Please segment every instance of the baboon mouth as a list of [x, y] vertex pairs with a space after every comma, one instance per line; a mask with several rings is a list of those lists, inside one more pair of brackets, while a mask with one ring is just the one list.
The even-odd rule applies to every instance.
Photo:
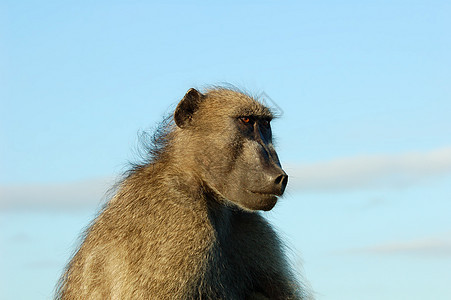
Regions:
[[277, 198], [279, 195], [271, 193], [260, 192], [249, 190], [247, 191], [250, 192], [250, 193], [258, 195], [268, 197], [272, 197], [270, 198], [274, 197]]
[[282, 196], [280, 193], [280, 195], [276, 193], [274, 193], [259, 191], [247, 190], [252, 194], [254, 194], [267, 197], [277, 197]]

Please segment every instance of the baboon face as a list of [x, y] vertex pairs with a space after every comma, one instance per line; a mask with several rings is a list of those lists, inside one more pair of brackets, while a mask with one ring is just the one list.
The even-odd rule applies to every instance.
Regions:
[[248, 96], [238, 92], [223, 89], [219, 90], [213, 90], [204, 95], [192, 88], [177, 106], [174, 117], [180, 133], [185, 136], [187, 152], [194, 154], [199, 174], [206, 185], [226, 199], [247, 210], [269, 210], [277, 203], [277, 197], [282, 195], [287, 183], [288, 177], [281, 167], [277, 154], [273, 146], [270, 123], [272, 116], [268, 108]]

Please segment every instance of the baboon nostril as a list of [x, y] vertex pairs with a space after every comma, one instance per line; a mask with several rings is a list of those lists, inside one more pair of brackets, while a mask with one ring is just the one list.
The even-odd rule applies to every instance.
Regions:
[[284, 175], [284, 177], [282, 181], [282, 184], [284, 188], [284, 190], [286, 186], [288, 181], [288, 175]]
[[283, 193], [286, 187], [288, 180], [288, 175], [284, 174], [280, 175], [275, 179], [275, 182], [274, 182], [277, 187], [280, 188], [280, 194], [284, 194]]

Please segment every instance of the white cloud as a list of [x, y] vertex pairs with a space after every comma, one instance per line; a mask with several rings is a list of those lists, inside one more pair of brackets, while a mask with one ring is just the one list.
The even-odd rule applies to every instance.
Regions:
[[[292, 190], [320, 192], [375, 187], [397, 187], [417, 184], [423, 180], [442, 175], [451, 174], [451, 147], [428, 152], [407, 153], [398, 155], [359, 156], [318, 163], [299, 165], [292, 165], [285, 168], [290, 176], [289, 187]], [[56, 210], [91, 209], [96, 207], [104, 201], [106, 192], [110, 189], [114, 182], [113, 178], [102, 178], [77, 182], [58, 184], [31, 184], [0, 186], [0, 211], [31, 209]]]
[[4, 186], [0, 186], [0, 211], [11, 210], [68, 210], [88, 208], [93, 208], [100, 204], [105, 197], [106, 193], [114, 182], [111, 178], [99, 178], [101, 179], [88, 180], [68, 183], [48, 184], [28, 184]]
[[28, 269], [36, 269], [40, 270], [45, 269], [51, 269], [53, 270], [61, 268], [62, 263], [60, 261], [52, 260], [41, 260], [39, 261], [34, 261], [26, 263], [24, 263], [24, 267]]
[[388, 255], [397, 254], [406, 255], [404, 254], [438, 257], [448, 256], [451, 257], [451, 232], [439, 236], [413, 240], [409, 241], [393, 242], [360, 249], [351, 250], [347, 253], [358, 253], [381, 254]]
[[425, 180], [439, 176], [451, 174], [451, 147], [449, 147], [427, 152], [412, 152], [396, 155], [383, 155], [361, 156], [337, 159], [332, 161], [309, 164], [288, 165], [286, 168], [287, 172], [290, 176], [289, 187], [294, 190], [305, 191], [332, 191], [365, 188], [395, 188], [404, 187], [420, 183]]

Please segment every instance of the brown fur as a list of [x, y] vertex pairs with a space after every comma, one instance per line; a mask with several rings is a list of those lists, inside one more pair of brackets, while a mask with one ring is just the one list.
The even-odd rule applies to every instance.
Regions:
[[[68, 265], [57, 288], [56, 299], [303, 299], [304, 293], [289, 267], [283, 252], [283, 248], [275, 232], [257, 210], [269, 210], [276, 203], [274, 194], [282, 195], [284, 187], [277, 193], [262, 188], [261, 196], [249, 202], [238, 193], [244, 180], [251, 179], [248, 185], [253, 187], [265, 180], [259, 173], [274, 172], [282, 174], [286, 185], [286, 175], [281, 169], [269, 135], [259, 144], [240, 134], [250, 128], [237, 123], [242, 116], [251, 116], [256, 120], [269, 120], [272, 116], [269, 109], [245, 94], [231, 90], [221, 88], [210, 90], [204, 96], [192, 88], [176, 109], [175, 123], [169, 122], [157, 137], [148, 162], [135, 167], [121, 183], [117, 192], [87, 231], [83, 243]], [[260, 159], [252, 163], [263, 165], [260, 170], [245, 164], [254, 156], [251, 151], [259, 151]], [[242, 126], [242, 131], [237, 130], [234, 126]], [[223, 195], [230, 192], [230, 196]]]

